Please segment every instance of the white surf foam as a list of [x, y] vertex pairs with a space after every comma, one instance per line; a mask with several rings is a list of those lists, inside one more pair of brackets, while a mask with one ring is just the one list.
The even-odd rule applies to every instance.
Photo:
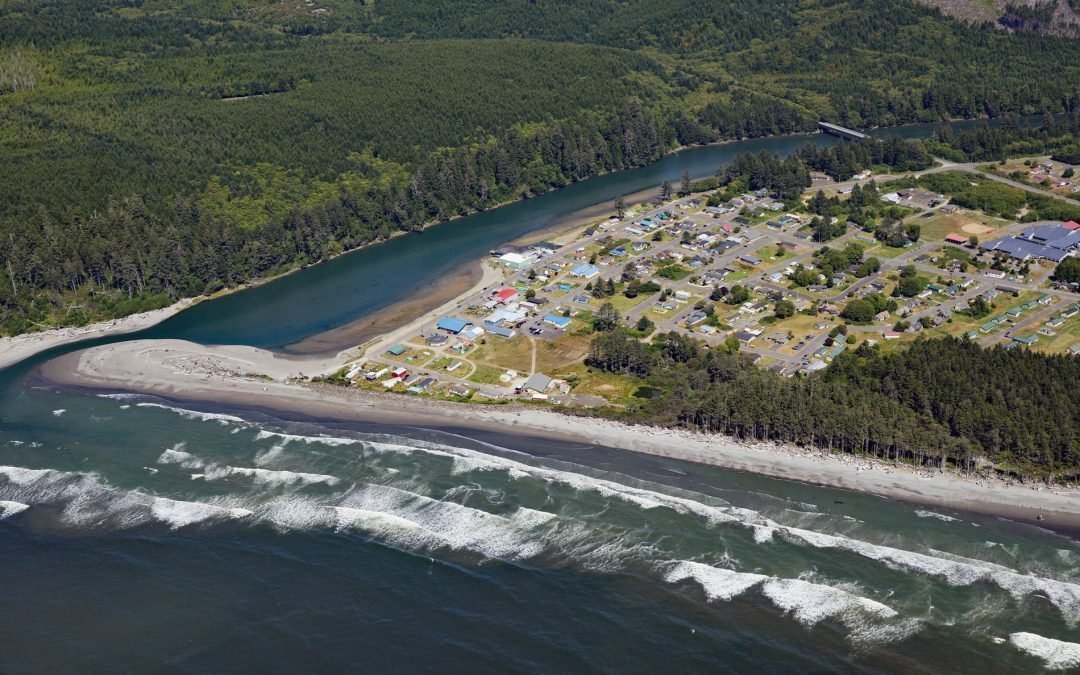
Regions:
[[736, 522], [765, 522], [757, 511], [726, 506], [714, 506], [695, 500], [631, 486], [613, 481], [577, 473], [527, 464], [496, 455], [452, 446], [419, 442], [414, 446], [403, 446], [391, 443], [371, 443], [376, 449], [394, 452], [412, 453], [418, 451], [428, 454], [449, 457], [455, 462], [452, 474], [481, 469], [486, 471], [503, 470], [512, 478], [530, 477], [546, 482], [563, 484], [583, 492], [593, 492], [605, 497], [618, 499], [646, 510], [667, 508], [682, 514], [693, 515], [703, 519], [711, 525]]
[[136, 403], [137, 407], [146, 407], [162, 409], [172, 412], [186, 418], [201, 421], [213, 421], [223, 425], [236, 424], [247, 425], [247, 422], [241, 418], [231, 415], [190, 410], [162, 404], [147, 402]]
[[214, 519], [250, 517], [253, 513], [249, 510], [240, 508], [226, 508], [206, 503], [174, 500], [162, 497], [153, 497], [150, 506], [151, 514], [158, 520], [168, 524], [173, 530]]
[[53, 410], [52, 413], [54, 416], [59, 417], [63, 415], [66, 411], [65, 409], [56, 409], [58, 410]]
[[778, 608], [793, 615], [795, 619], [804, 625], [811, 626], [825, 619], [835, 617], [840, 617], [852, 611], [864, 611], [877, 618], [885, 619], [897, 616], [897, 612], [884, 604], [830, 586], [808, 582], [800, 579], [783, 579], [776, 578], [766, 581], [761, 590]]
[[435, 533], [452, 549], [473, 551], [490, 558], [509, 560], [533, 557], [543, 551], [545, 545], [530, 534], [530, 530], [537, 525], [535, 512], [524, 514], [518, 519], [498, 515], [452, 502], [440, 501], [418, 494], [383, 485], [367, 485], [350, 493], [341, 501], [340, 506], [363, 511], [389, 514], [408, 521], [426, 531]]
[[738, 572], [692, 561], [676, 561], [663, 575], [664, 580], [672, 583], [692, 579], [701, 586], [709, 601], [729, 601], [747, 591], [751, 588], [768, 580], [768, 576], [758, 574]]
[[8, 481], [14, 484], [23, 486], [31, 484], [54, 472], [48, 469], [32, 469], [10, 466], [0, 466], [0, 475], [6, 477]]
[[142, 397], [138, 394], [126, 393], [111, 393], [109, 394], [96, 394], [97, 397], [107, 399], [124, 401], [135, 400]]
[[330, 446], [343, 446], [354, 445], [364, 442], [360, 440], [344, 437], [322, 436], [312, 436], [292, 434], [264, 430], [260, 430], [256, 436], [256, 440], [264, 440], [272, 438], [279, 438], [287, 442], [302, 442], [307, 444], [318, 443]]
[[[164, 451], [157, 461], [160, 464], [174, 465], [189, 469], [202, 469], [201, 473], [192, 474], [192, 478], [202, 478], [206, 480], [217, 480], [232, 476], [241, 476], [250, 478], [259, 483], [267, 485], [289, 485], [296, 484], [311, 485], [315, 484], [336, 485], [342, 481], [337, 477], [323, 474], [261, 468], [237, 467], [212, 463], [199, 458], [184, 450], [185, 444], [180, 443]], [[271, 451], [256, 457], [256, 462], [265, 464], [275, 459], [270, 455]]]
[[252, 478], [259, 483], [267, 485], [286, 485], [301, 484], [305, 485], [322, 484], [332, 486], [342, 482], [339, 478], [330, 475], [284, 470], [274, 470], [262, 468], [255, 468], [227, 466], [220, 469], [208, 466], [204, 475], [207, 480], [214, 480], [226, 475], [241, 476]]
[[918, 518], [930, 518], [940, 520], [946, 522], [958, 522], [960, 519], [942, 514], [931, 511], [923, 510], [916, 510], [915, 513]]
[[184, 450], [186, 443], [182, 442], [176, 444], [171, 448], [165, 450], [157, 459], [157, 464], [176, 465], [183, 468], [194, 469], [202, 468], [206, 465], [205, 461]]
[[5, 519], [29, 509], [29, 505], [14, 501], [0, 500], [0, 519]]
[[1025, 632], [1019, 632], [1009, 635], [1009, 643], [1024, 652], [1042, 660], [1048, 670], [1062, 670], [1080, 667], [1080, 644], [1057, 640]]
[[844, 589], [799, 579], [778, 578], [760, 574], [740, 572], [691, 561], [677, 561], [668, 565], [662, 575], [664, 580], [670, 582], [693, 580], [701, 587], [710, 602], [729, 601], [756, 587], [760, 588], [763, 595], [778, 608], [805, 626], [810, 627], [826, 619], [836, 619], [849, 629], [847, 640], [860, 644], [878, 644], [904, 639], [919, 629], [920, 624], [916, 619], [896, 620], [899, 614], [888, 606]]
[[1042, 593], [1057, 607], [1068, 624], [1073, 626], [1080, 622], [1080, 585], [1021, 573], [1015, 570], [991, 563], [969, 559], [965, 561], [951, 560], [920, 553], [873, 544], [863, 541], [796, 528], [785, 527], [778, 530], [786, 535], [814, 547], [845, 550], [885, 564], [891, 567], [941, 578], [952, 586], [966, 586], [982, 581], [992, 583], [1020, 599], [1032, 594]]

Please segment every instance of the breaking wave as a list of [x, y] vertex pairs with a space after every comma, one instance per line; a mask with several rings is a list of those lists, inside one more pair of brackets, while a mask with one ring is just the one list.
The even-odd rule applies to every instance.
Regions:
[[961, 519], [955, 517], [949, 516], [931, 511], [923, 510], [916, 510], [915, 513], [918, 518], [930, 518], [940, 520], [946, 522], [957, 522]]
[[1080, 667], [1080, 644], [1056, 640], [1025, 632], [1019, 632], [1009, 635], [1009, 643], [1024, 652], [1042, 660], [1048, 670], [1062, 670]]
[[1080, 585], [1021, 573], [1006, 567], [968, 559], [949, 559], [798, 528], [782, 527], [777, 530], [789, 538], [816, 548], [844, 550], [884, 564], [890, 567], [943, 579], [951, 586], [967, 586], [979, 582], [993, 583], [1019, 600], [1033, 594], [1044, 594], [1058, 609], [1069, 626], [1075, 626], [1080, 620]]
[[771, 577], [766, 575], [734, 571], [692, 561], [677, 561], [668, 565], [662, 576], [664, 580], [673, 583], [690, 580], [698, 584], [710, 602], [729, 601], [756, 588], [776, 607], [803, 625], [811, 627], [827, 619], [837, 619], [849, 629], [848, 640], [858, 643], [878, 643], [903, 639], [917, 631], [920, 623], [913, 620], [889, 621], [898, 618], [898, 612], [884, 604], [833, 586], [811, 582], [801, 579]]
[[[339, 478], [330, 475], [284, 470], [275, 470], [263, 468], [238, 467], [219, 464], [203, 460], [182, 449], [186, 445], [181, 443], [164, 451], [157, 461], [160, 464], [175, 465], [188, 469], [201, 470], [201, 473], [192, 473], [192, 479], [217, 480], [233, 476], [241, 476], [250, 478], [263, 485], [323, 484], [332, 486], [341, 482]], [[266, 455], [261, 460], [266, 462]]]
[[232, 415], [197, 411], [151, 402], [141, 402], [136, 404], [137, 407], [146, 408], [156, 408], [169, 411], [188, 419], [203, 421], [214, 421], [223, 425], [236, 424], [247, 426], [248, 424], [245, 419]]
[[0, 501], [0, 519], [4, 519], [22, 512], [29, 508], [28, 504], [12, 501]]

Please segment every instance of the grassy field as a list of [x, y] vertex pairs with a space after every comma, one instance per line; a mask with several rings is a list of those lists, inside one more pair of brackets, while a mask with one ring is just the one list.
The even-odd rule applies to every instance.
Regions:
[[998, 218], [976, 211], [962, 209], [954, 213], [947, 213], [935, 212], [934, 217], [927, 219], [919, 218], [912, 221], [920, 225], [922, 240], [933, 241], [943, 241], [947, 234], [954, 233], [965, 237], [976, 236], [981, 241], [997, 237], [1001, 229], [1010, 225], [1010, 221]]
[[533, 346], [530, 338], [524, 335], [519, 334], [509, 339], [488, 336], [486, 344], [482, 345], [471, 355], [470, 360], [478, 363], [501, 367], [503, 370], [510, 369], [526, 373], [530, 372], [531, 367]]
[[605, 302], [610, 302], [623, 316], [631, 310], [656, 294], [639, 294], [633, 298], [628, 298], [621, 294], [617, 294], [601, 301], [593, 301], [597, 307]]
[[572, 391], [577, 395], [595, 395], [600, 396], [617, 405], [632, 405], [641, 401], [632, 395], [645, 382], [637, 378], [607, 373], [588, 368], [581, 363], [572, 371], [572, 376], [577, 377], [579, 381]]
[[502, 384], [499, 378], [506, 370], [478, 363], [476, 369], [468, 379], [473, 382], [480, 384], [497, 385]]
[[899, 248], [885, 245], [875, 240], [866, 240], [860, 237], [857, 241], [871, 247], [864, 252], [865, 257], [876, 257], [880, 259], [891, 259], [900, 256], [911, 249], [905, 248]]
[[565, 335], [554, 341], [537, 341], [537, 370], [556, 377], [566, 371], [572, 371], [580, 366], [588, 350], [591, 338], [587, 336]]
[[[794, 333], [794, 339], [778, 350], [785, 353], [794, 353], [794, 346], [803, 338], [808, 335], [817, 335], [822, 332], [813, 328], [814, 324], [828, 320], [824, 317], [818, 316], [810, 316], [798, 313], [791, 317], [775, 323], [768, 327], [764, 335], [768, 335], [776, 331]], [[825, 333], [831, 329], [824, 329]]]

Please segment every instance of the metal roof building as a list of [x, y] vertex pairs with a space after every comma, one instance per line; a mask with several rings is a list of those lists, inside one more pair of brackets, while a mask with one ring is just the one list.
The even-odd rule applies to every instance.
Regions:
[[439, 329], [444, 330], [453, 334], [459, 334], [465, 327], [469, 325], [469, 322], [462, 319], [448, 316], [443, 318], [438, 321], [437, 326]]
[[540, 393], [544, 393], [552, 383], [553, 379], [543, 373], [537, 372], [530, 376], [524, 384], [522, 388]]

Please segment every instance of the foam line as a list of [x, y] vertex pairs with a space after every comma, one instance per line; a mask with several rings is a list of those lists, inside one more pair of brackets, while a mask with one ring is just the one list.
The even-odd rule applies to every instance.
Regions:
[[1009, 635], [1009, 641], [1013, 646], [1026, 653], [1041, 659], [1048, 670], [1064, 670], [1080, 667], [1080, 644], [1057, 640], [1022, 631]]
[[0, 520], [13, 516], [28, 509], [29, 505], [19, 502], [3, 500], [0, 500]]

